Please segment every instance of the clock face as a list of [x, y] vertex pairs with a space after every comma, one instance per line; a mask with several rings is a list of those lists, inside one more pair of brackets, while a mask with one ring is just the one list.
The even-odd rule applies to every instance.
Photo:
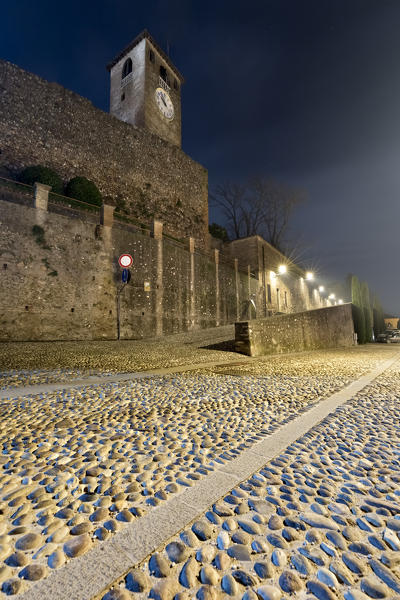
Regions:
[[158, 108], [165, 118], [171, 121], [174, 117], [174, 108], [170, 96], [163, 88], [159, 87], [155, 91], [155, 97], [157, 104]]

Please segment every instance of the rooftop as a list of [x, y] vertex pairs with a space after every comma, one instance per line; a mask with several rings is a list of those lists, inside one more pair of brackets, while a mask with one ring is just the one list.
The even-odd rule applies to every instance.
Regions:
[[113, 66], [118, 62], [127, 54], [137, 45], [144, 39], [147, 39], [152, 45], [162, 58], [168, 65], [181, 82], [181, 84], [184, 83], [184, 78], [182, 75], [172, 62], [170, 58], [157, 43], [147, 30], [145, 29], [120, 52], [113, 60], [108, 63], [107, 68], [110, 71]]

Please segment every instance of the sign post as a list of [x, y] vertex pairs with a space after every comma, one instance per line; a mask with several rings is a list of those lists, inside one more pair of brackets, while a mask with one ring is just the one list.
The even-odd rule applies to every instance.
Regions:
[[129, 270], [133, 263], [133, 257], [129, 254], [125, 253], [120, 256], [118, 260], [119, 265], [122, 269], [122, 285], [117, 291], [117, 339], [120, 340], [120, 297], [121, 293], [125, 286], [131, 279], [131, 274]]

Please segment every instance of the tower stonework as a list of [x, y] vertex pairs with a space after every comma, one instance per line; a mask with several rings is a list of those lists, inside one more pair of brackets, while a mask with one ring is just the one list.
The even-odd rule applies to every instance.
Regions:
[[184, 79], [170, 59], [158, 45], [146, 30], [138, 36], [118, 55], [107, 66], [110, 73], [110, 113], [117, 118], [133, 125], [149, 131], [176, 146], [181, 147], [181, 89]]

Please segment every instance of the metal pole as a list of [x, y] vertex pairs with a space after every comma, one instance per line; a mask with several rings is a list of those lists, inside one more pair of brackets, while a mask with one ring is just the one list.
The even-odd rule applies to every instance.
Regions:
[[120, 340], [120, 294], [118, 288], [117, 291], [117, 339]]
[[120, 340], [120, 299], [121, 293], [126, 284], [123, 284], [119, 290], [117, 288], [117, 339]]
[[248, 272], [248, 304], [247, 302], [248, 310], [248, 319], [251, 320], [251, 306], [250, 302], [251, 298], [251, 277], [250, 272], [251, 274], [250, 266], [249, 264], [247, 268]]

